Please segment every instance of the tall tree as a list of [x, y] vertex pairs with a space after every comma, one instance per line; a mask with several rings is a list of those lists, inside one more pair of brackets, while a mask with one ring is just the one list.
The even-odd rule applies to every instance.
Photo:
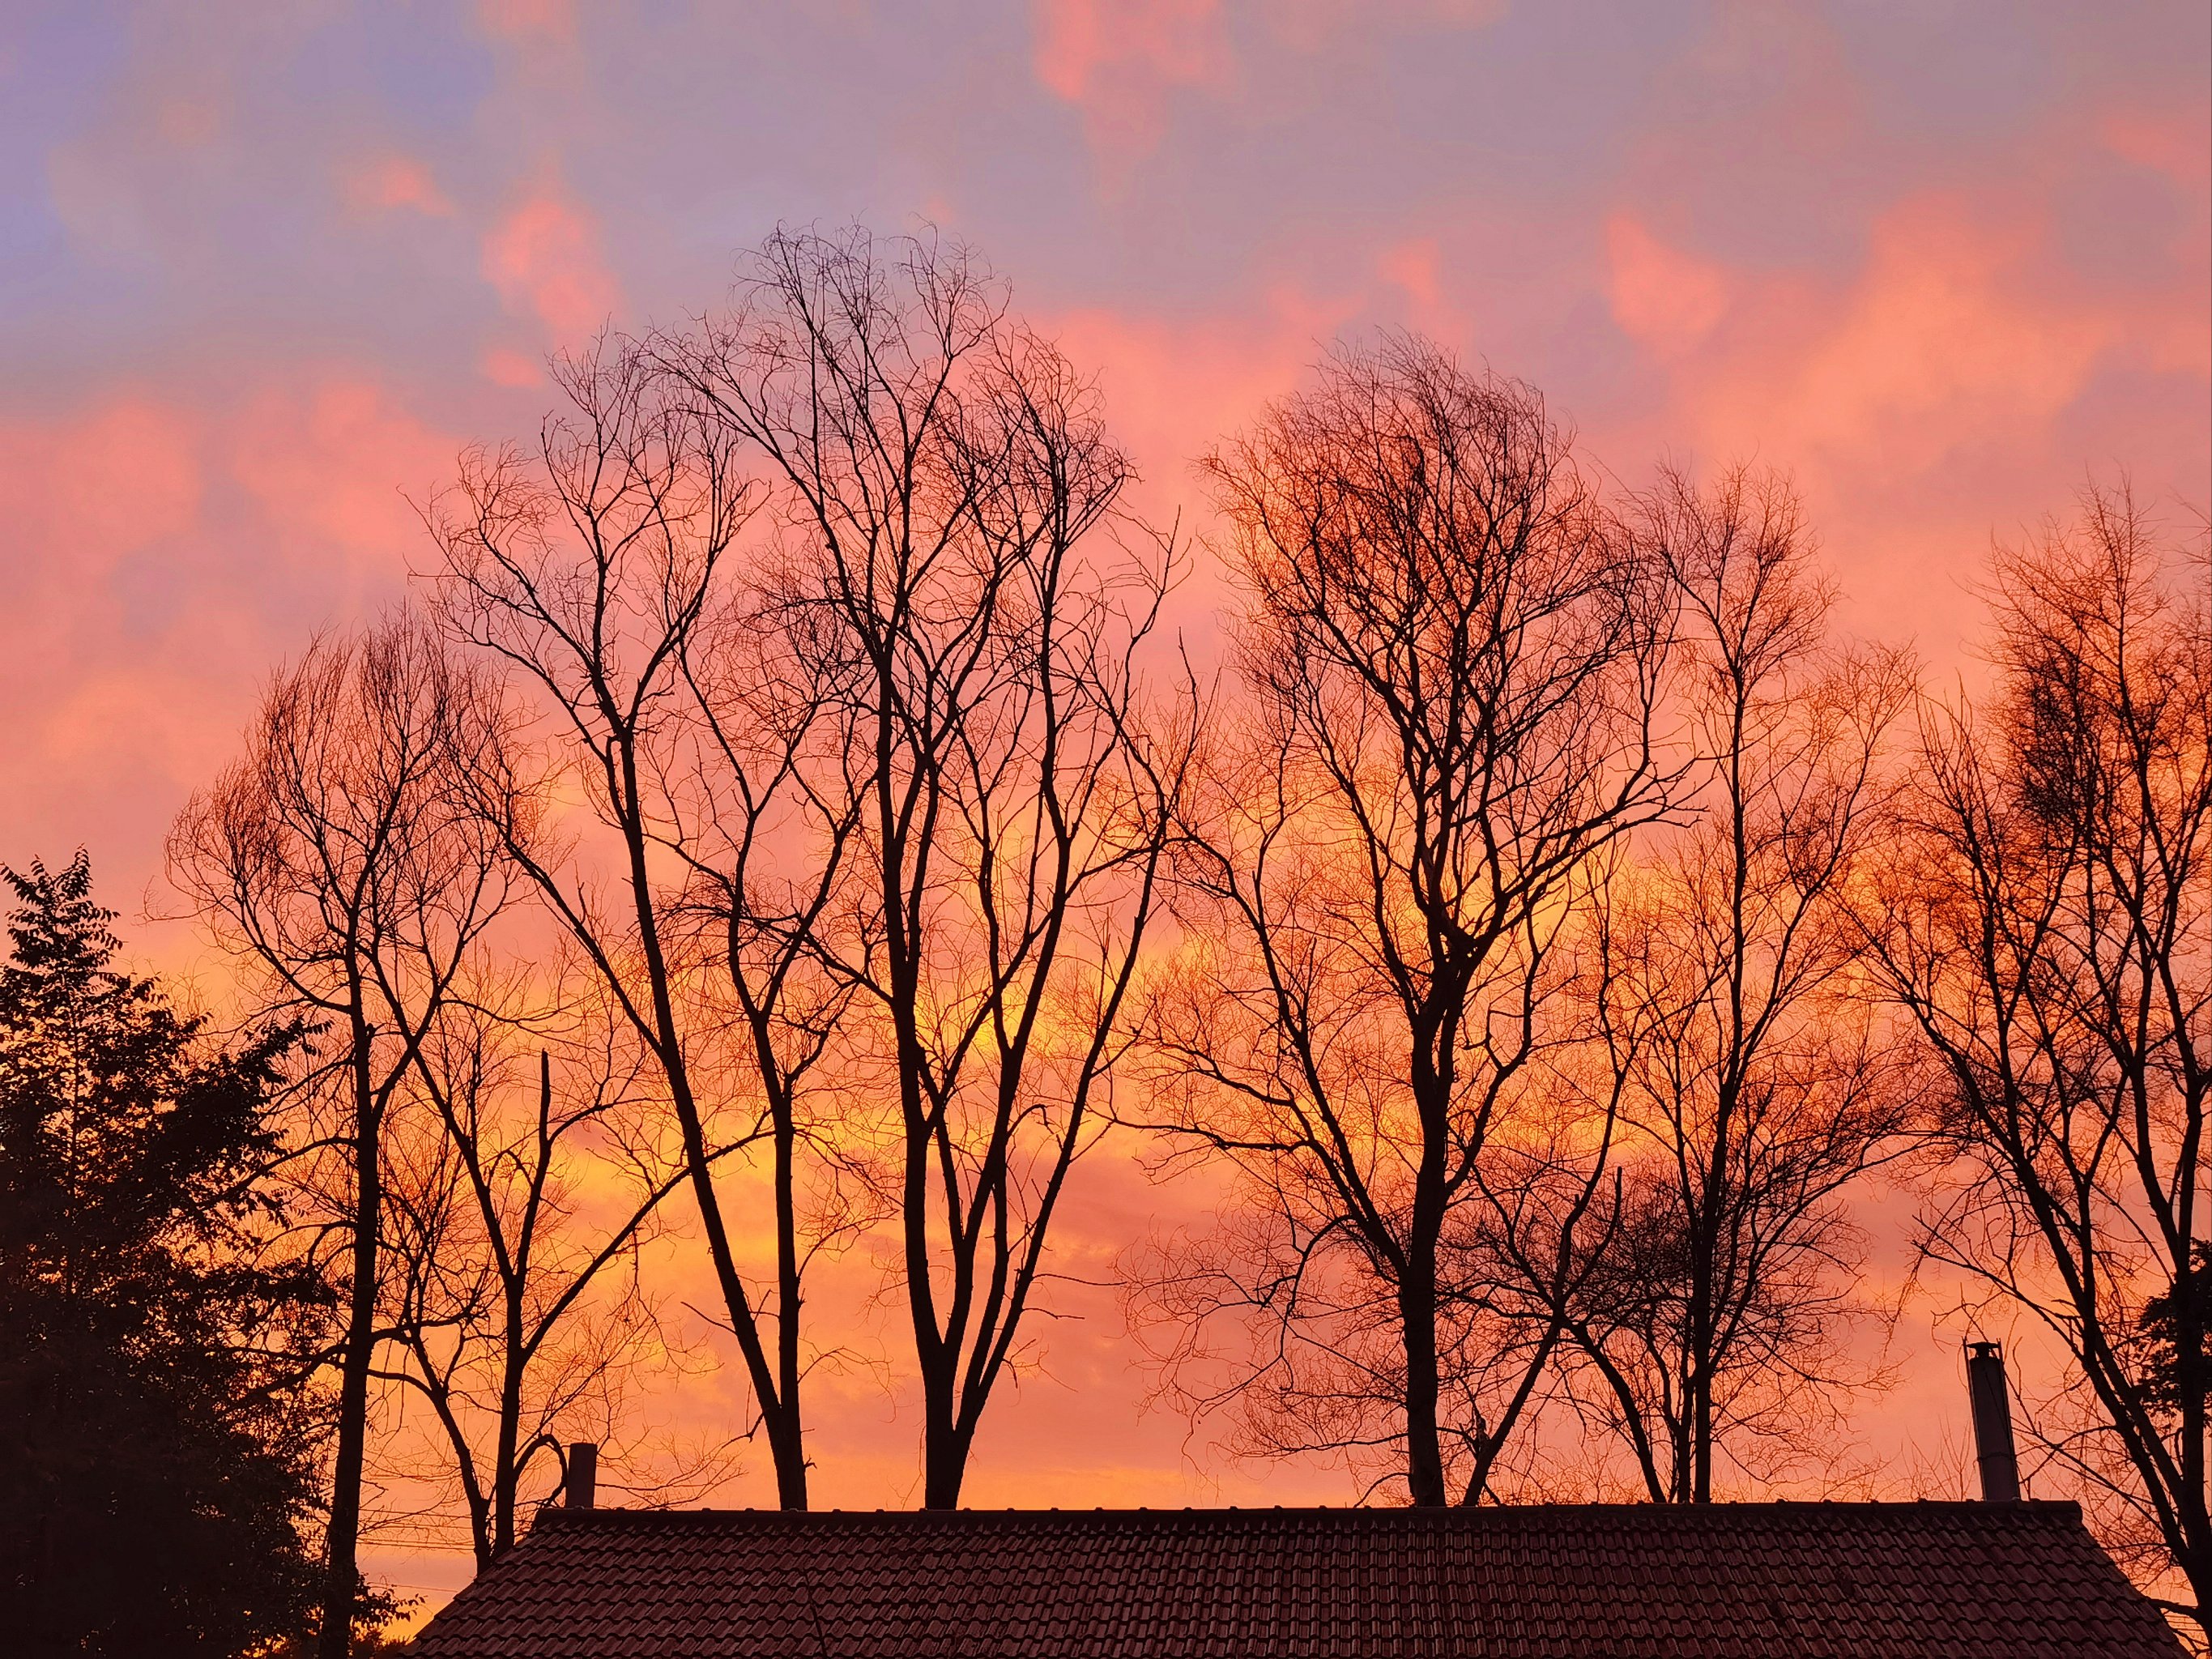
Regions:
[[[799, 773], [821, 729], [821, 696], [763, 611], [761, 570], [735, 568], [734, 553], [764, 502], [736, 434], [650, 349], [608, 340], [555, 370], [569, 410], [547, 418], [536, 453], [475, 452], [427, 514], [441, 556], [432, 582], [447, 628], [514, 665], [538, 697], [535, 727], [478, 757], [495, 820], [505, 799], [580, 793], [591, 826], [507, 850], [594, 969], [649, 1056], [684, 1146], [687, 1177], [729, 1327], [742, 1357], [785, 1508], [808, 1502], [803, 1382], [817, 1358], [801, 1316], [809, 1263], [852, 1231], [840, 1150], [818, 1132], [807, 1087], [848, 998], [820, 974], [812, 942], [840, 877], [848, 823], [818, 821]], [[714, 1172], [721, 1150], [765, 1147], [770, 1165], [773, 1251], [765, 1267], [744, 1261]]]
[[824, 832], [847, 838], [848, 877], [836, 891], [849, 925], [816, 930], [812, 945], [867, 1013], [844, 1033], [842, 1059], [896, 1093], [884, 1161], [923, 1402], [924, 1503], [955, 1504], [988, 1401], [1012, 1363], [1045, 1264], [1049, 1224], [1074, 1164], [1099, 1127], [1094, 1104], [1117, 1052], [1116, 1025], [1154, 909], [1182, 750], [1145, 730], [1136, 661], [1170, 577], [1169, 548], [1121, 508], [1130, 463], [1106, 436], [1097, 393], [1051, 345], [1009, 318], [1002, 289], [963, 249], [908, 238], [878, 242], [856, 230], [839, 236], [779, 234], [763, 248], [730, 315], [664, 349], [711, 414], [744, 438], [774, 483], [785, 541], [777, 617], [812, 686], [825, 688], [836, 751], [801, 773]]
[[1623, 1212], [1568, 1311], [1583, 1370], [1655, 1501], [1711, 1502], [1717, 1459], [1765, 1479], [1836, 1445], [1834, 1397], [1848, 1381], [1841, 1340], [1854, 1316], [1854, 1232], [1838, 1195], [1875, 1163], [1902, 1150], [1915, 1105], [1908, 1068], [1866, 990], [1846, 893], [1883, 837], [1882, 743], [1912, 691], [1905, 659], [1831, 640], [1834, 586], [1817, 567], [1798, 501], [1783, 481], [1737, 471], [1705, 493], [1669, 471], [1645, 503], [1644, 526], [1681, 598], [1672, 696], [1697, 757], [1677, 787], [1668, 823], [1647, 831], [1648, 850], [1611, 882], [1601, 1025], [1617, 1032], [1626, 1133]]
[[311, 1024], [320, 1047], [301, 1096], [318, 1115], [301, 1182], [316, 1206], [318, 1249], [336, 1248], [332, 1273], [346, 1287], [320, 1645], [326, 1659], [343, 1659], [354, 1622], [372, 1364], [380, 1340], [380, 1240], [388, 1119], [416, 1069], [424, 1043], [457, 1001], [508, 892], [501, 842], [525, 839], [514, 819], [488, 824], [465, 779], [477, 757], [495, 746], [501, 718], [496, 687], [479, 672], [456, 661], [421, 620], [402, 612], [356, 636], [322, 637], [270, 685], [242, 757], [179, 815], [168, 843], [170, 878], [221, 945], [256, 975], [270, 1015]]
[[306, 1628], [319, 1589], [311, 1545], [321, 1413], [300, 1385], [322, 1309], [308, 1279], [260, 1265], [259, 1251], [279, 1211], [266, 1171], [279, 1150], [272, 1106], [300, 1031], [272, 1025], [227, 1048], [210, 1041], [200, 1021], [177, 1014], [157, 984], [115, 971], [112, 914], [94, 902], [82, 853], [65, 870], [4, 873], [14, 898], [11, 956], [0, 969], [0, 1612], [11, 1651], [39, 1655], [240, 1654]]
[[2048, 1401], [2033, 1423], [2044, 1451], [2097, 1500], [2112, 1545], [2150, 1574], [2182, 1587], [2171, 1602], [2203, 1632], [2212, 1601], [2212, 1518], [2207, 1511], [2207, 1109], [2212, 1107], [2212, 579], [2204, 547], [2178, 549], [2124, 489], [2091, 490], [2077, 519], [1997, 556], [1991, 584], [1994, 683], [1985, 698], [1926, 711], [1917, 784], [1899, 817], [1893, 868], [1878, 887], [1867, 922], [1891, 989], [1913, 1017], [1948, 1087], [1934, 1129], [1948, 1161], [1921, 1236], [1927, 1256], [1976, 1280], [2053, 1335], [2075, 1367], [2069, 1398]]
[[[1482, 1176], [1495, 1136], [1516, 1111], [1549, 1112], [1543, 1059], [1559, 1035], [1552, 1013], [1576, 969], [1565, 951], [1601, 854], [1662, 801], [1650, 720], [1669, 629], [1669, 597], [1657, 565], [1611, 513], [1537, 393], [1522, 384], [1469, 373], [1426, 342], [1396, 338], [1331, 358], [1313, 386], [1207, 461], [1245, 595], [1236, 659], [1251, 712], [1223, 732], [1205, 808], [1185, 823], [1177, 902], [1191, 948], [1148, 1013], [1147, 1036], [1168, 1079], [1163, 1128], [1243, 1173], [1253, 1204], [1218, 1276], [1261, 1313], [1261, 1359], [1243, 1396], [1259, 1408], [1309, 1412], [1319, 1443], [1385, 1451], [1415, 1504], [1449, 1502], [1447, 1444], [1505, 1435], [1545, 1355], [1538, 1347], [1498, 1375], [1502, 1404], [1480, 1436], [1460, 1436], [1439, 1419], [1444, 1370], [1471, 1338], [1449, 1322], [1484, 1305], [1453, 1270], [1492, 1212]], [[1571, 1223], [1586, 1184], [1555, 1215]]]

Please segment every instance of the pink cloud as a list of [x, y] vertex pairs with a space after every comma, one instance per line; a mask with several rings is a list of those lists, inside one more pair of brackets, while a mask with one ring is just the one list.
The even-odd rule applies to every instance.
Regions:
[[321, 379], [303, 392], [268, 389], [248, 404], [227, 435], [231, 474], [257, 501], [291, 557], [328, 563], [335, 554], [355, 595], [368, 588], [392, 588], [404, 575], [422, 532], [409, 495], [419, 495], [449, 473], [459, 443], [398, 408], [378, 383], [355, 374], [337, 374]]
[[1383, 278], [1403, 289], [1414, 305], [1424, 309], [1434, 309], [1442, 303], [1439, 280], [1440, 252], [1435, 237], [1420, 237], [1401, 242], [1386, 248], [1377, 264]]
[[619, 286], [602, 258], [596, 224], [588, 213], [550, 187], [537, 191], [507, 215], [483, 240], [482, 270], [513, 313], [536, 316], [550, 333], [565, 343], [598, 331], [622, 305]]
[[2102, 354], [2130, 333], [2130, 320], [2118, 307], [2055, 291], [2042, 276], [2040, 227], [1974, 216], [1957, 198], [1929, 194], [1897, 204], [1875, 223], [1864, 267], [1845, 294], [1791, 297], [1778, 287], [1771, 297], [1792, 311], [1790, 339], [1774, 343], [1765, 355], [1729, 363], [1699, 398], [1711, 428], [1823, 465], [1931, 470], [1962, 445], [2035, 441], [2082, 389]]
[[1115, 434], [1134, 453], [1152, 489], [1170, 490], [1185, 479], [1189, 464], [1219, 439], [1252, 422], [1270, 400], [1290, 391], [1332, 337], [1361, 314], [1368, 301], [1364, 294], [1317, 295], [1279, 282], [1265, 289], [1237, 314], [1161, 315], [1107, 308], [1085, 308], [1038, 319], [1081, 371], [1099, 377]]
[[[1386, 245], [1376, 260], [1376, 270], [1382, 283], [1403, 295], [1402, 322], [1447, 343], [1473, 339], [1477, 329], [1453, 280], [1457, 272], [1437, 236], [1423, 234]], [[1387, 301], [1387, 296], [1377, 295], [1377, 301]]]
[[2106, 148], [2123, 159], [2160, 172], [2202, 198], [2212, 179], [2212, 147], [2207, 147], [2206, 132], [2212, 125], [2212, 110], [2202, 104], [2179, 110], [2154, 111], [2132, 107], [2111, 112], [2101, 123], [2099, 135]]
[[495, 385], [512, 389], [527, 389], [541, 385], [544, 378], [539, 358], [529, 353], [503, 347], [488, 347], [479, 358], [479, 369], [486, 380]]
[[1235, 314], [1148, 314], [1103, 307], [1076, 310], [1036, 319], [1059, 343], [1079, 372], [1096, 377], [1104, 397], [1112, 433], [1133, 458], [1140, 474], [1126, 502], [1158, 527], [1176, 529], [1187, 562], [1184, 579], [1170, 598], [1162, 638], [1181, 638], [1206, 661], [1229, 596], [1225, 572], [1200, 545], [1213, 527], [1212, 510], [1194, 463], [1217, 443], [1252, 424], [1269, 402], [1292, 392], [1331, 339], [1366, 310], [1365, 295], [1316, 295], [1285, 283], [1265, 289]]
[[[921, 145], [894, 188], [980, 237], [1007, 270], [1074, 270], [1045, 326], [1104, 387], [1112, 428], [1146, 471], [1132, 504], [1200, 536], [1212, 525], [1190, 459], [1295, 386], [1339, 330], [1401, 319], [1542, 382], [1625, 480], [1670, 449], [1700, 465], [1745, 456], [1796, 471], [1865, 632], [1921, 636], [1938, 661], [1978, 624], [1967, 590], [1990, 534], [2063, 504], [2085, 465], [2136, 461], [2153, 489], [2199, 488], [2212, 330], [2204, 304], [2205, 106], [2054, 103], [2039, 131], [1994, 151], [1883, 128], [1858, 63], [1808, 13], [1724, 7], [1697, 51], [1649, 58], [1652, 91], [1594, 122], [1579, 70], [1513, 171], [1423, 161], [1383, 65], [1416, 33], [1489, 21], [1492, 0], [1032, 0], [1031, 70], [1053, 109], [1042, 133], [1021, 91], [963, 83], [948, 95], [1030, 143], [1078, 122], [1107, 163], [1158, 151], [1192, 186], [1085, 221], [1080, 202], [1002, 196], [1003, 175]], [[47, 191], [72, 245], [161, 274], [160, 352], [233, 351], [214, 375], [202, 357], [166, 393], [100, 379], [112, 349], [96, 329], [72, 359], [59, 313], [55, 349], [82, 406], [2, 423], [0, 692], [20, 714], [0, 763], [0, 860], [91, 842], [110, 898], [133, 906], [176, 804], [232, 752], [258, 681], [317, 622], [347, 622], [398, 592], [421, 535], [403, 495], [443, 475], [456, 444], [366, 370], [313, 361], [319, 341], [361, 337], [350, 290], [319, 333], [275, 328], [242, 349], [208, 322], [204, 273], [258, 293], [216, 260], [263, 257], [266, 237], [219, 238], [290, 185], [282, 170], [229, 165], [270, 130], [239, 127], [218, 77], [161, 52], [91, 125], [59, 131], [46, 154]], [[721, 117], [640, 97], [618, 54], [571, 55], [579, 10], [563, 0], [481, 0], [477, 26], [499, 42], [497, 80], [471, 127], [412, 155], [361, 148], [352, 105], [283, 107], [330, 230], [373, 252], [381, 215], [465, 218], [446, 191], [514, 154], [549, 158], [471, 237], [436, 236], [422, 280], [364, 293], [397, 337], [419, 338], [420, 406], [469, 409], [473, 436], [528, 428], [546, 343], [574, 343], [624, 306], [599, 226], [622, 204], [550, 181], [564, 145], [674, 136], [702, 154], [730, 141]], [[978, 1503], [1346, 1498], [1322, 1468], [1230, 1466], [1154, 1411], [1109, 1293], [1066, 1286], [1054, 1304], [1079, 1320], [1036, 1325], [1047, 1365], [994, 1406], [970, 1496]], [[818, 1447], [827, 1501], [876, 1504], [914, 1496], [915, 1432], [895, 1311], [871, 1306], [874, 1270], [859, 1253], [819, 1283], [826, 1321], [866, 1358], [819, 1376]], [[2075, 273], [2042, 219], [2084, 163], [2115, 173], [2112, 156], [2154, 172], [2181, 192], [2168, 252], [2113, 278]], [[1304, 111], [1281, 106], [1290, 143], [1229, 171], [1172, 118], [1195, 100], [1297, 99], [1324, 82], [1352, 100], [1346, 161], [1389, 174], [1370, 201], [1314, 192]], [[823, 51], [819, 93], [874, 112], [799, 167], [765, 154], [759, 179], [774, 200], [835, 216], [884, 185], [884, 136], [922, 118], [867, 61]], [[1151, 1188], [1111, 1146], [1078, 1174], [1055, 1261], [1084, 1280], [1110, 1280], [1115, 1251], [1154, 1221], [1204, 1213], [1199, 1193]], [[1266, 232], [1243, 283], [1207, 290], [1224, 261], [1159, 270], [1060, 258], [1218, 205], [1206, 181], [1230, 179]], [[668, 1407], [695, 1427], [747, 1420], [739, 1368], [688, 1380]], [[701, 301], [699, 264], [624, 241], [630, 291]], [[1172, 617], [1204, 666], [1224, 582], [1200, 550]], [[1956, 1407], [1947, 1341], [1889, 1414], [1923, 1424]], [[437, 320], [479, 279], [509, 311], [448, 356]], [[702, 1255], [682, 1242], [655, 1282], [711, 1306]], [[723, 199], [706, 184], [670, 211], [679, 231]], [[1804, 191], [1802, 217], [1766, 212], [1776, 175]], [[1763, 248], [1765, 265], [1711, 252], [1728, 245]], [[743, 1494], [769, 1492], [757, 1455]]]
[[487, 34], [497, 39], [520, 42], [540, 40], [558, 44], [571, 44], [576, 36], [577, 19], [573, 0], [479, 0], [477, 11], [480, 25]]
[[1221, 89], [1229, 81], [1234, 67], [1218, 0], [1041, 0], [1036, 11], [1034, 66], [1039, 80], [1050, 92], [1082, 110], [1095, 147], [1110, 151], [1140, 154], [1152, 149], [1162, 135], [1166, 97], [1176, 88], [1200, 87]]
[[1350, 33], [1370, 34], [1384, 21], [1453, 28], [1484, 27], [1503, 16], [1508, 9], [1508, 0], [1397, 0], [1386, 20], [1371, 0], [1273, 0], [1262, 9], [1261, 18], [1275, 37], [1297, 50], [1315, 53], [1331, 48]]
[[[1606, 291], [1617, 319], [1662, 368], [1661, 403], [1628, 425], [1593, 434], [1607, 459], [1630, 474], [1661, 452], [1707, 467], [1741, 458], [1778, 467], [1795, 477], [1846, 586], [1849, 625], [1888, 639], [1917, 639], [1937, 676], [1972, 668], [1967, 644], [1981, 623], [1972, 587], [1990, 541], [2064, 505], [2087, 468], [2138, 467], [2152, 492], [2197, 488], [2202, 469], [2160, 428], [2115, 428], [2094, 401], [2116, 372], [2212, 382], [2212, 325], [2195, 282], [2106, 290], [2073, 275], [2057, 252], [2046, 216], [2033, 202], [1929, 190], [1903, 197], [1872, 217], [1858, 268], [1833, 278], [1723, 264], [1668, 247], [1636, 221], [1610, 222]], [[2084, 450], [2084, 429], [2118, 448]]]
[[1662, 356], [1671, 356], [1698, 343], [1718, 325], [1729, 307], [1729, 283], [1723, 268], [1665, 245], [1633, 216], [1618, 212], [1606, 225], [1608, 261], [1607, 293], [1614, 319], [1625, 333]]
[[344, 191], [349, 204], [357, 210], [411, 210], [431, 216], [451, 217], [456, 210], [425, 164], [411, 157], [392, 153], [366, 159], [355, 166], [345, 177]]
[[[0, 574], [12, 601], [0, 611], [0, 700], [18, 712], [0, 763], [0, 860], [65, 855], [81, 841], [92, 847], [108, 901], [132, 912], [158, 874], [161, 839], [170, 816], [231, 754], [261, 677], [298, 649], [313, 625], [355, 620], [399, 594], [422, 532], [401, 489], [422, 489], [448, 470], [458, 443], [413, 418], [375, 381], [357, 372], [326, 370], [250, 389], [240, 402], [205, 407], [185, 397], [128, 389], [60, 420], [0, 424], [0, 512], [16, 533], [0, 552]], [[192, 959], [186, 930], [156, 931], [144, 939], [177, 966]]]
[[0, 428], [0, 499], [23, 547], [45, 549], [44, 569], [18, 576], [68, 574], [73, 580], [111, 568], [118, 558], [188, 528], [197, 519], [204, 488], [194, 423], [184, 412], [142, 393], [125, 391], [91, 414], [52, 427], [27, 422]]
[[219, 96], [179, 94], [160, 99], [152, 110], [153, 130], [163, 143], [188, 149], [209, 145], [223, 134], [231, 113], [228, 101]]
[[[1241, 70], [1223, 0], [1036, 0], [1034, 69], [1044, 88], [1082, 111], [1091, 145], [1109, 161], [1123, 162], [1152, 151], [1164, 136], [1169, 100], [1176, 90], [1197, 90], [1224, 97], [1240, 89]], [[1487, 25], [1506, 10], [1506, 0], [1396, 0], [1386, 8], [1364, 0], [1269, 0], [1243, 10], [1250, 25], [1292, 52], [1310, 54], [1371, 45], [1381, 33], [1415, 28], [1466, 28]]]

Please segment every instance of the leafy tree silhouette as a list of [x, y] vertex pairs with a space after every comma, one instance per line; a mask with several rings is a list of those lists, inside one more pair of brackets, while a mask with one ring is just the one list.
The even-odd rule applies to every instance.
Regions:
[[93, 900], [88, 859], [82, 851], [64, 870], [0, 871], [13, 894], [10, 956], [0, 972], [0, 1624], [11, 1651], [29, 1654], [238, 1653], [300, 1631], [316, 1601], [312, 1541], [318, 1423], [301, 1382], [328, 1293], [258, 1251], [280, 1218], [264, 1176], [279, 1146], [267, 1120], [284, 1060], [304, 1037], [298, 1025], [269, 1028], [224, 1046], [176, 1011], [158, 983], [113, 971], [112, 914]]

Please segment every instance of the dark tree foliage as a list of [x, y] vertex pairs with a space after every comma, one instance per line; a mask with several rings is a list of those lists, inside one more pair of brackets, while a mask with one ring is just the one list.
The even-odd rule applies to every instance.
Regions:
[[[2185, 1285], [2179, 1274], [2167, 1291], [2147, 1300], [2141, 1313], [2131, 1355], [2144, 1398], [2154, 1407], [2176, 1416], [2181, 1412], [2184, 1391], [2182, 1349], [2185, 1323], [2199, 1333], [2212, 1328], [2212, 1245], [2201, 1241], [2193, 1245], [2193, 1267]], [[2212, 1412], [2212, 1373], [2200, 1364], [2194, 1373], [2199, 1409]], [[2194, 1310], [2185, 1320], [2185, 1305]]]
[[283, 1060], [301, 1039], [297, 1028], [268, 1030], [232, 1048], [210, 1042], [199, 1021], [174, 1012], [157, 983], [113, 972], [112, 915], [92, 899], [88, 860], [82, 852], [64, 871], [0, 872], [13, 891], [11, 957], [0, 969], [0, 1626], [13, 1653], [243, 1653], [301, 1629], [314, 1601], [317, 1571], [303, 1533], [314, 1494], [314, 1423], [289, 1380], [318, 1310], [310, 1286], [256, 1264], [252, 1243], [274, 1212], [258, 1178], [276, 1148], [264, 1119]]

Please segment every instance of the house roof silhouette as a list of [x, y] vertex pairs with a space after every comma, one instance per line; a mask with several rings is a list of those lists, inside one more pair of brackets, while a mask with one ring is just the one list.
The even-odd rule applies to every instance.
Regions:
[[1527, 1506], [1437, 1510], [1397, 1509], [899, 1512], [544, 1510], [525, 1540], [429, 1622], [413, 1650], [428, 1659], [992, 1659], [1156, 1656], [1212, 1659], [1258, 1656], [1482, 1656], [1484, 1659], [2172, 1659], [2180, 1650], [2160, 1616], [2091, 1539], [2072, 1503]]

